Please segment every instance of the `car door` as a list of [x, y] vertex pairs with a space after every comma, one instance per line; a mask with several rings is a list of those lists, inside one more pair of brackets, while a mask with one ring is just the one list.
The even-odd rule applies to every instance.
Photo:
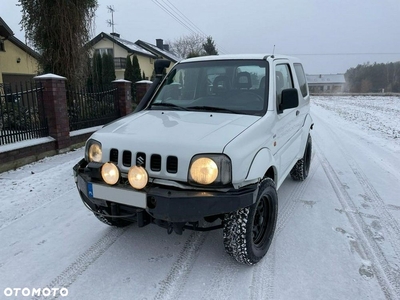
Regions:
[[288, 169], [292, 166], [298, 152], [301, 140], [300, 129], [301, 125], [298, 118], [299, 112], [298, 107], [285, 110], [281, 112], [279, 110], [279, 105], [281, 102], [281, 94], [284, 89], [293, 88], [295, 87], [293, 74], [291, 66], [289, 62], [279, 61], [275, 61], [274, 72], [275, 84], [274, 101], [275, 107], [274, 112], [276, 115], [275, 129], [274, 127], [276, 145], [275, 148], [276, 151], [275, 156], [279, 164], [281, 175], [285, 174], [290, 171]]

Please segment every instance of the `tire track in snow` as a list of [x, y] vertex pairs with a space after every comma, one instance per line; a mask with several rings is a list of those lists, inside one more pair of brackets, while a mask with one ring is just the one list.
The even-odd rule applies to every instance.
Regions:
[[[225, 253], [225, 255], [221, 258], [213, 272], [209, 277], [210, 284], [207, 285], [207, 289], [205, 289], [203, 294], [201, 297], [202, 300], [219, 299], [217, 300], [226, 299], [233, 299], [232, 292], [235, 290], [232, 288], [234, 280], [239, 272], [243, 266], [238, 264], [232, 257]], [[218, 298], [215, 296], [218, 295]]]
[[[246, 266], [253, 269], [252, 278], [250, 288], [250, 299], [258, 300], [259, 299], [273, 299], [274, 282], [275, 272], [275, 242], [273, 241], [267, 254], [259, 263], [254, 266]], [[224, 299], [233, 299], [230, 296], [234, 290], [234, 281], [236, 274], [244, 267], [235, 261], [229, 255], [225, 255], [218, 264], [210, 276], [211, 283], [200, 299], [215, 299], [214, 294], [217, 289], [219, 295], [225, 295]], [[317, 168], [313, 162], [312, 164], [309, 176], [310, 178], [303, 182], [296, 185], [283, 207], [278, 209], [278, 217], [274, 240], [279, 234], [286, 224], [296, 207], [308, 184], [315, 173]], [[311, 161], [314, 161], [314, 153]]]
[[318, 151], [318, 155], [325, 173], [332, 186], [335, 193], [342, 206], [343, 210], [356, 234], [356, 238], [359, 243], [359, 249], [361, 257], [365, 257], [372, 262], [372, 266], [373, 272], [376, 276], [378, 283], [387, 299], [397, 299], [400, 295], [400, 285], [399, 274], [392, 272], [392, 269], [384, 254], [378, 245], [376, 240], [371, 236], [369, 227], [365, 222], [361, 215], [352, 213], [358, 211], [352, 199], [346, 190], [345, 186], [341, 182], [338, 176], [327, 159], [322, 153], [322, 151]]
[[[369, 239], [374, 251], [378, 256], [386, 275], [400, 298], [400, 265], [397, 263], [390, 263], [382, 249], [382, 236], [394, 253], [394, 261], [397, 262], [400, 260], [400, 228], [399, 224], [390, 212], [390, 206], [387, 205], [367, 177], [361, 170], [354, 158], [345, 150], [336, 133], [328, 127], [325, 128], [330, 132], [330, 137], [334, 140], [338, 150], [340, 151], [344, 159], [359, 183], [363, 191], [363, 195], [361, 195], [372, 209], [374, 214], [367, 215], [359, 210], [353, 200], [344, 188], [344, 190], [347, 200], [351, 201], [351, 211], [345, 210], [347, 217], [350, 213], [357, 216], [356, 217], [361, 223], [365, 236]], [[321, 156], [329, 165], [340, 185], [343, 186], [339, 178], [327, 159], [321, 152]], [[367, 224], [363, 217], [376, 219], [371, 225]], [[385, 233], [383, 235], [379, 232], [377, 237], [374, 233], [375, 228]]]
[[[129, 227], [124, 228], [112, 228], [101, 238], [88, 249], [83, 253], [71, 264], [59, 275], [50, 282], [46, 287], [50, 289], [55, 288], [61, 288], [59, 287], [67, 288], [73, 284], [76, 281], [77, 277], [84, 273], [88, 267], [94, 263], [109, 247], [115, 243], [120, 236], [126, 232]], [[59, 295], [55, 297], [47, 296], [48, 297], [42, 296], [31, 298], [35, 300], [54, 299]]]
[[318, 166], [315, 160], [315, 151], [313, 151], [309, 175], [305, 181], [301, 182], [297, 182], [296, 186], [293, 189], [282, 208], [278, 208], [278, 218], [275, 232], [275, 236], [279, 235], [286, 225], [286, 224], [294, 212], [297, 205], [305, 190], [308, 186], [310, 182], [315, 174]]
[[380, 220], [383, 224], [385, 228], [391, 228], [393, 231], [387, 230], [389, 237], [389, 239], [396, 254], [399, 260], [400, 258], [400, 229], [399, 225], [392, 215], [387, 209], [387, 207], [385, 203], [371, 183], [357, 166], [355, 161], [351, 157], [346, 157], [347, 161], [352, 170], [363, 189], [368, 199], [368, 204], [370, 204], [378, 216]]
[[[63, 197], [64, 195], [69, 194], [76, 188], [72, 172], [72, 166], [71, 161], [67, 161], [51, 168], [41, 174], [41, 172], [37, 173], [33, 172], [36, 163], [32, 163], [32, 174], [27, 177], [19, 179], [11, 179], [12, 185], [8, 184], [5, 188], [5, 193], [13, 194], [13, 198], [11, 203], [16, 202], [13, 206], [8, 205], [0, 211], [0, 230], [7, 227], [22, 218], [40, 209], [44, 206]], [[4, 176], [8, 173], [17, 172], [15, 171], [8, 171], [0, 175]], [[19, 187], [18, 189], [14, 191], [13, 185]], [[57, 167], [57, 171], [53, 170]], [[23, 170], [24, 166], [20, 169]]]
[[254, 270], [252, 276], [250, 296], [250, 300], [257, 300], [262, 299], [266, 300], [270, 299], [274, 299], [274, 288], [275, 272], [276, 246], [275, 241], [273, 241], [267, 254], [257, 265], [253, 266]]
[[313, 150], [312, 155], [310, 170], [308, 177], [305, 181], [297, 183], [290, 194], [282, 208], [278, 208], [278, 218], [273, 240], [271, 247], [265, 257], [256, 265], [254, 267], [252, 278], [250, 299], [254, 300], [263, 299], [274, 299], [275, 260], [275, 241], [276, 239], [285, 227], [288, 221], [293, 214], [299, 202], [312, 179], [316, 173], [319, 166], [315, 160], [315, 153]]
[[193, 265], [198, 255], [199, 251], [204, 243], [208, 235], [208, 232], [199, 232], [194, 231], [190, 235], [180, 253], [177, 259], [166, 276], [164, 280], [161, 281], [159, 289], [157, 293], [154, 298], [155, 300], [178, 299], [182, 291], [186, 284], [188, 276], [193, 268]]

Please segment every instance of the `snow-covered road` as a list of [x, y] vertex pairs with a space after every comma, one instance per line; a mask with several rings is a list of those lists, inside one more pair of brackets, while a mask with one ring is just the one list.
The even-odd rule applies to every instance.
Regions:
[[[182, 236], [167, 234], [166, 230], [153, 225], [142, 228], [133, 225], [124, 229], [112, 228], [101, 223], [82, 205], [72, 177], [72, 167], [83, 155], [83, 149], [49, 158], [0, 175], [0, 299], [29, 299], [35, 297], [22, 295], [23, 290], [15, 290], [25, 288], [25, 294], [39, 288], [68, 289], [68, 296], [64, 297], [57, 293], [60, 299], [301, 299], [400, 299], [400, 97], [313, 97], [312, 112], [315, 124], [313, 132], [313, 158], [309, 178], [301, 183], [292, 181], [289, 177], [279, 190], [279, 214], [275, 237], [267, 256], [257, 265], [252, 267], [239, 265], [224, 252], [221, 230], [206, 232], [185, 231]], [[51, 300], [52, 296], [38, 298]]]

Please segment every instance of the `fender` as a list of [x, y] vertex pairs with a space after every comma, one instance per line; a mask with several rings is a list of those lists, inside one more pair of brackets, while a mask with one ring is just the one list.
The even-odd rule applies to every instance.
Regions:
[[308, 135], [313, 128], [314, 124], [311, 115], [308, 113], [305, 118], [304, 121], [302, 129], [301, 146], [297, 155], [297, 158], [300, 159], [303, 157], [305, 149], [307, 143]]
[[274, 175], [272, 179], [276, 182], [277, 178], [276, 163], [275, 159], [272, 154], [269, 148], [263, 148], [258, 151], [253, 159], [246, 177], [246, 181], [249, 182], [258, 181], [262, 179], [265, 175], [268, 169], [272, 166], [274, 171]]

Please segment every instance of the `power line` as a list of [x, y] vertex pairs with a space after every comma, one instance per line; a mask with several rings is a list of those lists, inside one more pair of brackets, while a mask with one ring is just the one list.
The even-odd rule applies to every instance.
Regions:
[[176, 13], [177, 11], [179, 16], [180, 15], [187, 22], [201, 35], [205, 37], [207, 37], [207, 34], [206, 34], [197, 26], [187, 17], [175, 6], [168, 0], [164, 0], [164, 2], [167, 2], [167, 4], [171, 9], [175, 9]]
[[[206, 34], [196, 25], [187, 17], [175, 6], [168, 0], [162, 0], [159, 2], [156, 0], [152, 0], [153, 2], [174, 19], [192, 33], [196, 35], [199, 35], [204, 38], [208, 37], [208, 35]], [[223, 48], [221, 51], [221, 47], [217, 47], [220, 48], [220, 52], [222, 53], [226, 52]], [[161, 1], [163, 1], [163, 3], [161, 3]]]
[[394, 53], [396, 52], [391, 53], [387, 52], [388, 53], [374, 53], [370, 52], [372, 53], [307, 53], [295, 54], [291, 54], [289, 55], [302, 56], [330, 56], [353, 55], [400, 55], [400, 53]]
[[168, 14], [183, 26], [190, 31], [195, 34], [198, 34], [195, 31], [186, 24], [180, 19], [176, 16], [162, 4], [156, 1], [157, 0], [152, 0], [152, 1]]

